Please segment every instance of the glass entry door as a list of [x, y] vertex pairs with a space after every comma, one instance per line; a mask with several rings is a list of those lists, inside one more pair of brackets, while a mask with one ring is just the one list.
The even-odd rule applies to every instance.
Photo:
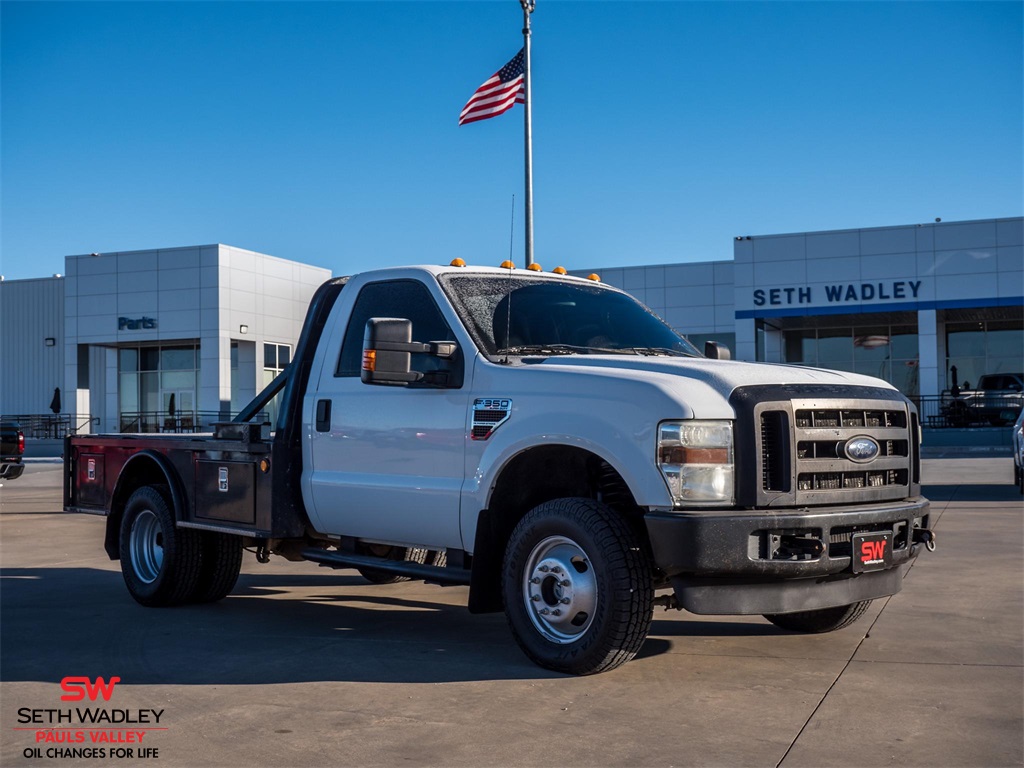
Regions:
[[196, 430], [195, 397], [195, 391], [191, 389], [177, 389], [175, 390], [161, 390], [161, 400], [163, 419], [163, 432], [191, 432]]

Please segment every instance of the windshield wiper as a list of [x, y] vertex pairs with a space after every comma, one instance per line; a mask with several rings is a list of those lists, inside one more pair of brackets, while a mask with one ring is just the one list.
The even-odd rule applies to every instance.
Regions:
[[496, 355], [535, 355], [604, 354], [627, 355], [648, 355], [687, 356], [694, 357], [696, 356], [676, 349], [660, 347], [631, 347], [617, 348], [556, 343], [552, 344], [538, 344], [513, 346], [497, 350]]
[[655, 356], [659, 355], [693, 357], [697, 357], [697, 355], [680, 350], [670, 348], [658, 347], [633, 347], [628, 350], [638, 355], [644, 355]]
[[606, 354], [656, 356], [660, 355], [669, 356], [677, 356], [696, 357], [698, 356], [676, 349], [661, 347], [635, 347], [615, 348], [555, 343], [557, 344], [538, 344], [513, 346], [497, 350], [495, 355], [517, 355], [521, 356], [534, 355]]
[[564, 344], [535, 344], [531, 345], [522, 345], [514, 346], [498, 349], [495, 354], [498, 355], [539, 355], [576, 354], [582, 351], [588, 351], [588, 348]]

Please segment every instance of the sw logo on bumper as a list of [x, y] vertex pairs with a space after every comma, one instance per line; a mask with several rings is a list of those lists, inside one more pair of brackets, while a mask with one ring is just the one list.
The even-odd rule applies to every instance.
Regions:
[[856, 573], [888, 569], [892, 564], [892, 533], [886, 532], [884, 533], [863, 533], [855, 534], [852, 538], [852, 571]]

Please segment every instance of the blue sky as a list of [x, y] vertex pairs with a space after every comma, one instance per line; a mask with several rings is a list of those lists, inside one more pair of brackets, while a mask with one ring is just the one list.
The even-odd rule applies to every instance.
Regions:
[[[521, 47], [521, 13], [517, 0], [492, 2], [180, 3], [3, 2], [0, 35], [1, 271], [8, 280], [62, 273], [64, 255], [220, 242], [321, 265], [343, 275], [378, 265], [445, 262], [458, 255], [471, 263], [496, 264], [508, 255], [511, 197], [516, 194], [515, 255], [522, 261], [522, 109], [459, 128], [457, 114], [474, 89]], [[1023, 208], [1022, 3], [539, 2], [533, 21], [536, 258], [543, 266], [577, 268], [731, 258], [733, 236], [1020, 215]]]

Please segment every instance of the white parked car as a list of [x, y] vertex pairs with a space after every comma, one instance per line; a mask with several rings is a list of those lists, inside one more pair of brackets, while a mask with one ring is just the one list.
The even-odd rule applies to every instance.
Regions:
[[1013, 427], [1012, 439], [1014, 466], [1014, 480], [1022, 495], [1024, 495], [1024, 409], [1022, 409]]

